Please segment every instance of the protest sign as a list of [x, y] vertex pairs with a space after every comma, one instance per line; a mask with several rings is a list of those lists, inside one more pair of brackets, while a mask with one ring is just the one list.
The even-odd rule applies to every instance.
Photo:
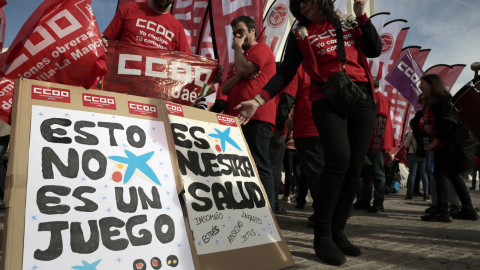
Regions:
[[159, 269], [162, 265], [185, 269], [200, 269], [193, 244], [193, 240], [184, 216], [178, 195], [182, 187], [174, 165], [171, 161], [173, 144], [166, 133], [169, 129], [163, 101], [83, 88], [17, 78], [12, 118], [12, 148], [7, 176], [6, 199], [7, 208], [6, 227], [3, 246], [3, 269]]
[[157, 98], [182, 104], [191, 106], [196, 104], [204, 97], [214, 92], [211, 84], [218, 69], [218, 61], [195, 55], [176, 51], [172, 51], [115, 41], [109, 41], [109, 46], [107, 54], [107, 67], [108, 71], [103, 80], [103, 89], [110, 91], [146, 97]]
[[175, 146], [179, 169], [185, 189], [186, 204], [190, 227], [194, 236], [196, 249], [202, 268], [209, 269], [279, 269], [293, 265], [292, 258], [270, 209], [267, 197], [259, 178], [255, 165], [243, 136], [240, 126], [234, 117], [203, 111], [193, 108], [167, 102], [171, 130]]

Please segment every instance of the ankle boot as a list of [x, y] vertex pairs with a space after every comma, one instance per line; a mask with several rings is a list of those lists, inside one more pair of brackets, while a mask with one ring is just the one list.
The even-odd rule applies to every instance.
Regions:
[[314, 241], [314, 247], [316, 255], [320, 258], [327, 263], [332, 265], [339, 266], [346, 262], [346, 257], [333, 241], [331, 236], [315, 236]]
[[346, 236], [343, 232], [339, 232], [341, 233], [333, 233], [332, 238], [332, 240], [336, 245], [342, 252], [343, 254], [351, 256], [360, 256], [361, 254], [361, 249], [356, 246], [349, 241]]

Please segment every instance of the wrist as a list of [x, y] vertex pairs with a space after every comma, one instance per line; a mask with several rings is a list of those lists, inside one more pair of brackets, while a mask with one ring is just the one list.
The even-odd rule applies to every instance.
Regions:
[[255, 97], [253, 99], [258, 105], [258, 107], [261, 107], [262, 105], [259, 100]]

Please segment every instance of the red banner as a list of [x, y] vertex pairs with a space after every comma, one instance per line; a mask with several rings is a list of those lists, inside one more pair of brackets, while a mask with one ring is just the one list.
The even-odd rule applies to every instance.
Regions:
[[89, 88], [96, 84], [97, 78], [105, 73], [105, 55], [99, 30], [89, 0], [74, 0], [70, 1], [58, 0], [44, 0], [23, 26], [7, 51], [1, 56], [0, 63], [2, 69], [0, 73], [0, 98], [1, 104], [0, 119], [9, 123], [13, 92], [13, 79], [20, 77], [84, 87]]
[[108, 71], [103, 80], [103, 89], [110, 91], [146, 97], [158, 98], [189, 106], [194, 105], [204, 97], [214, 92], [211, 85], [218, 69], [218, 61], [195, 55], [177, 51], [171, 51], [138, 45], [120, 42], [110, 41], [108, 51], [106, 55]]

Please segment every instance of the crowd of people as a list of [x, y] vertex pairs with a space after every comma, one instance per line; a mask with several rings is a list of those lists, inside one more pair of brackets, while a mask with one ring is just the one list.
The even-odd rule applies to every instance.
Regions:
[[[285, 213], [279, 201], [290, 202], [291, 193], [296, 193], [296, 208], [304, 209], [308, 193], [313, 200], [314, 213], [308, 220], [314, 228], [313, 247], [316, 255], [329, 264], [341, 265], [347, 261], [345, 255], [361, 256], [361, 249], [350, 242], [343, 231], [353, 208], [374, 213], [384, 212], [385, 184], [385, 157], [394, 145], [389, 101], [378, 89], [378, 80], [372, 76], [366, 59], [381, 55], [382, 44], [377, 31], [365, 12], [365, 0], [353, 0], [354, 16], [340, 16], [335, 12], [332, 0], [290, 0], [290, 10], [298, 21], [298, 27], [288, 35], [283, 63], [276, 63], [273, 53], [265, 43], [258, 42], [255, 21], [248, 16], [237, 17], [231, 23], [233, 38], [234, 63], [229, 68], [227, 77], [223, 79], [221, 65], [215, 81], [220, 83], [221, 92], [227, 96], [227, 101], [217, 101], [211, 111], [238, 117], [273, 213]], [[405, 145], [408, 149], [409, 174], [405, 199], [413, 199], [416, 176], [421, 178], [424, 199], [433, 205], [421, 219], [425, 221], [451, 222], [453, 218], [479, 220], [463, 178], [470, 167], [474, 140], [469, 131], [452, 118], [451, 97], [438, 75], [426, 75], [421, 80], [419, 101], [422, 107], [410, 124], [412, 131], [406, 137]], [[140, 18], [165, 27], [172, 34], [163, 46], [167, 49], [191, 53], [182, 25], [166, 10], [173, 0], [153, 0], [147, 3], [127, 3], [120, 8], [102, 36], [104, 47], [108, 51], [108, 40], [115, 40], [151, 46], [138, 39], [136, 20]], [[333, 105], [322, 90], [323, 83], [338, 72], [345, 72], [365, 97], [353, 112], [346, 112]], [[282, 163], [286, 173], [283, 194], [279, 194], [281, 177]], [[343, 32], [343, 46], [337, 48], [338, 29]], [[141, 28], [155, 37], [155, 28]], [[425, 166], [433, 162], [435, 170], [427, 171]], [[340, 50], [344, 50], [345, 60], [340, 59]], [[452, 212], [454, 204], [459, 208]], [[458, 196], [456, 201], [451, 194]], [[476, 172], [480, 166], [476, 163]]]

